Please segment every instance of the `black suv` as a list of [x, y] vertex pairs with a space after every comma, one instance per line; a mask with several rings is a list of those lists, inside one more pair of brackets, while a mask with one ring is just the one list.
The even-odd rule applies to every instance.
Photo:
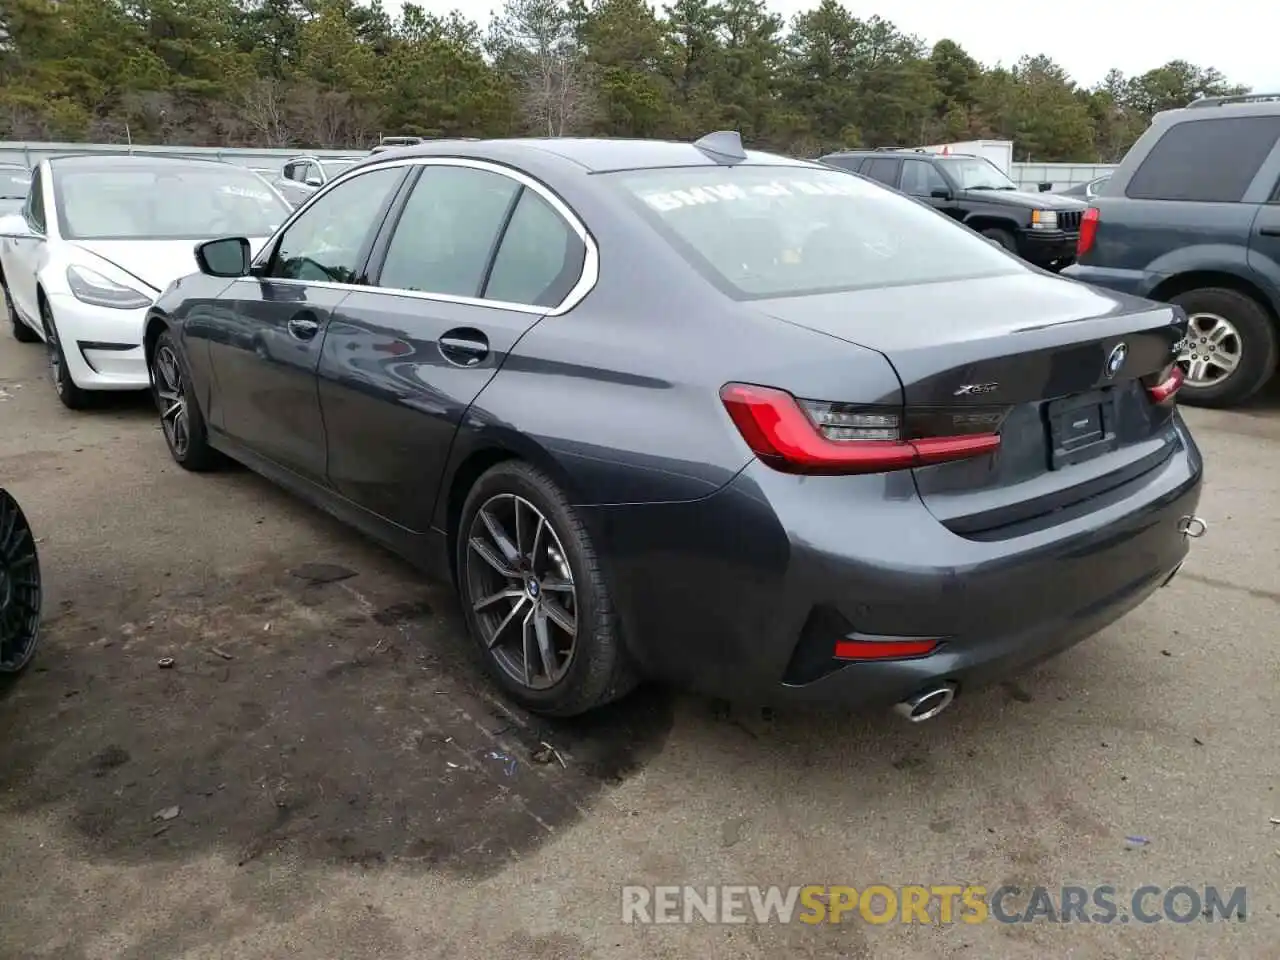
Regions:
[[1280, 94], [1200, 99], [1185, 108], [1158, 113], [1092, 202], [1081, 232], [1077, 262], [1063, 274], [1102, 287], [1181, 305], [1189, 316], [1188, 335], [1179, 356], [1187, 375], [1179, 400], [1205, 406], [1226, 407], [1241, 403], [1261, 389], [1276, 370], [1280, 308]]
[[961, 222], [1037, 266], [1060, 270], [1074, 261], [1081, 220], [1087, 205], [1082, 201], [1060, 195], [1024, 192], [986, 158], [969, 155], [940, 155], [918, 150], [849, 151], [830, 154], [820, 158], [825, 164], [866, 176], [914, 197]]

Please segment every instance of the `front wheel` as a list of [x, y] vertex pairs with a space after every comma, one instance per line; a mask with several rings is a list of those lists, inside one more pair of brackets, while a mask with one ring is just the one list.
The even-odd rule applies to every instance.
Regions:
[[1246, 294], [1228, 288], [1203, 288], [1178, 295], [1171, 300], [1188, 314], [1188, 332], [1178, 359], [1186, 372], [1186, 379], [1179, 393], [1179, 402], [1208, 407], [1231, 407], [1246, 401], [1264, 386], [1276, 370], [1278, 341], [1275, 321], [1258, 302]]
[[981, 230], [982, 235], [1008, 251], [1017, 254], [1017, 242], [1015, 237], [1009, 230], [993, 227]]
[[34, 534], [15, 499], [6, 490], [0, 489], [0, 674], [16, 674], [30, 662], [39, 642], [42, 589], [39, 561]]
[[635, 685], [635, 677], [621, 637], [606, 580], [586, 529], [554, 482], [542, 472], [517, 460], [495, 465], [476, 482], [464, 505], [457, 536], [457, 571], [460, 596], [469, 631], [479, 645], [488, 671], [511, 698], [532, 711], [555, 716], [573, 716], [622, 697]]
[[188, 370], [170, 334], [166, 331], [159, 336], [154, 349], [151, 364], [152, 390], [159, 414], [162, 428], [171, 457], [183, 468], [195, 472], [210, 470], [218, 465], [221, 456], [208, 442], [206, 426], [192, 389]]
[[94, 399], [93, 395], [76, 384], [66, 362], [66, 357], [51, 310], [47, 302], [41, 296], [39, 308], [42, 323], [45, 329], [50, 375], [56, 392], [63, 405], [72, 410], [85, 410], [91, 406]]

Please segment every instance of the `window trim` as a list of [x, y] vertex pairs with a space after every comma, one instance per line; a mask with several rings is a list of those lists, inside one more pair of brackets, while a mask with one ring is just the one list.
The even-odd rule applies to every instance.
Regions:
[[[349, 284], [327, 281], [304, 281], [271, 277], [269, 282], [310, 286], [355, 292], [374, 292], [405, 298], [522, 313], [544, 317], [561, 316], [573, 309], [593, 290], [599, 279], [600, 254], [596, 241], [577, 214], [549, 187], [523, 171], [502, 163], [474, 158], [426, 156], [390, 159], [360, 164], [331, 180], [300, 205], [268, 241], [254, 260], [251, 269], [265, 266], [270, 260], [280, 239], [293, 222], [328, 193], [351, 178], [380, 169], [398, 167], [450, 166], [468, 168], [499, 174], [538, 194], [566, 223], [586, 247], [582, 270], [577, 281], [558, 305], [551, 308], [488, 299], [375, 286], [369, 283]], [[389, 233], [385, 238], [378, 234], [364, 266], [391, 240]]]

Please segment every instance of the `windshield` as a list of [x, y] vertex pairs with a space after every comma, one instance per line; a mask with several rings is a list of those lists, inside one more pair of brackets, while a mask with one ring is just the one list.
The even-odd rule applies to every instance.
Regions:
[[1018, 262], [976, 234], [922, 204], [865, 179], [842, 172], [801, 167], [740, 165], [735, 167], [674, 168], [607, 174], [629, 195], [635, 205], [697, 269], [732, 296], [749, 299], [942, 281], [1023, 271]]
[[326, 179], [332, 179], [353, 166], [358, 161], [350, 160], [323, 160], [320, 164], [326, 175]]
[[292, 211], [256, 174], [246, 169], [218, 165], [142, 164], [78, 164], [60, 169], [54, 165], [54, 186], [59, 226], [64, 238], [83, 240], [196, 240], [222, 236], [264, 237], [273, 233]]
[[31, 183], [31, 174], [29, 170], [13, 167], [0, 167], [0, 199], [25, 199]]
[[1017, 190], [1016, 185], [992, 163], [983, 158], [966, 158], [943, 160], [945, 169], [961, 190]]

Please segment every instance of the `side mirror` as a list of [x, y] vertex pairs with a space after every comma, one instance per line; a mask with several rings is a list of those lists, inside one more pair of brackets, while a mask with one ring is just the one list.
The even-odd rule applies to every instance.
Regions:
[[310, 176], [305, 180], [305, 184], [312, 187], [318, 187], [322, 186], [322, 181], [317, 176]]
[[942, 188], [938, 188], [931, 191], [930, 196], [935, 199], [944, 200], [952, 200], [952, 194], [950, 190]]
[[233, 237], [202, 242], [195, 247], [195, 257], [200, 271], [209, 276], [225, 278], [236, 278], [248, 275], [251, 261], [251, 246], [247, 238]]
[[1053, 183], [1049, 182], [1040, 182], [1038, 185], [1038, 191], [1042, 193], [1049, 192], [1052, 190]]

